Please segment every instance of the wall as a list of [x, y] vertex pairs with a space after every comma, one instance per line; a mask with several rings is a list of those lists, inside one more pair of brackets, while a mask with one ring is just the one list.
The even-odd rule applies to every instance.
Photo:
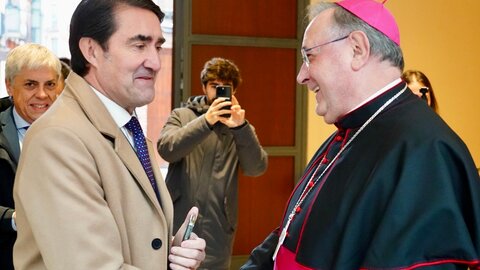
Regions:
[[[478, 52], [480, 48], [480, 18], [478, 14], [480, 10], [480, 1], [476, 0], [449, 1], [444, 0], [389, 0], [385, 5], [395, 16], [400, 29], [401, 45], [405, 56], [406, 69], [418, 69], [426, 73], [432, 83], [439, 106], [441, 116], [448, 124], [464, 141], [470, 150], [477, 166], [480, 167], [480, 141], [478, 133], [480, 129], [480, 91], [477, 80], [480, 75], [480, 56]], [[326, 125], [321, 117], [315, 114], [315, 100], [313, 94], [309, 92], [308, 110], [307, 155], [309, 160], [318, 147], [335, 128]]]

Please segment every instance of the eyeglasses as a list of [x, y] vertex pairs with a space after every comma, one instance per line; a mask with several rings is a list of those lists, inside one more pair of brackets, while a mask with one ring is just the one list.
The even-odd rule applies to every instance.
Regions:
[[320, 47], [326, 45], [339, 41], [346, 39], [350, 34], [349, 34], [345, 36], [325, 43], [308, 48], [302, 48], [301, 51], [303, 61], [307, 67], [308, 68], [310, 64], [310, 61], [308, 57], [307, 53], [312, 50]]

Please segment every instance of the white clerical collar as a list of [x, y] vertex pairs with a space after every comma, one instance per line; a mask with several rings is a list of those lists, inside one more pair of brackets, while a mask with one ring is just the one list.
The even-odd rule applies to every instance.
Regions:
[[[110, 114], [114, 120], [118, 127], [122, 128], [126, 124], [129, 122], [132, 116], [129, 112], [119, 105], [104, 95], [99, 91], [92, 86], [91, 86], [94, 91], [95, 95], [96, 94], [107, 109]], [[135, 115], [135, 111], [134, 114], [132, 115]]]
[[377, 97], [383, 93], [389, 90], [401, 82], [401, 78], [398, 78], [377, 91], [372, 95], [355, 107], [347, 113], [347, 114], [359, 108], [370, 101]]

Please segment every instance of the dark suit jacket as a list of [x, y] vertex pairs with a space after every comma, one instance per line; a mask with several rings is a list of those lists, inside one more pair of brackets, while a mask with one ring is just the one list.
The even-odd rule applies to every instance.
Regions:
[[17, 130], [12, 115], [13, 106], [11, 106], [0, 113], [0, 269], [8, 270], [13, 268], [12, 252], [14, 243], [17, 235], [11, 225], [11, 219], [14, 211], [13, 190], [14, 177], [20, 153], [20, 148], [18, 140]]
[[8, 96], [6, 97], [0, 98], [0, 112], [1, 112], [7, 109], [12, 105], [12, 101], [10, 97]]

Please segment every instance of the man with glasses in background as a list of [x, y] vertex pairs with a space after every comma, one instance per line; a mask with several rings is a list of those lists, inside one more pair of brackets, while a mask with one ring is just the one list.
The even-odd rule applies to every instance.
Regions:
[[241, 269], [421, 269], [480, 269], [480, 180], [472, 158], [465, 144], [428, 105], [412, 93], [400, 78], [404, 65], [398, 28], [394, 18], [382, 3], [372, 0], [345, 0], [336, 3], [330, 2], [317, 3], [310, 8], [310, 22], [304, 34], [302, 54], [304, 62], [297, 76], [297, 81], [312, 90], [317, 100], [316, 112], [329, 124], [334, 124], [338, 129], [319, 149], [310, 162], [290, 198], [279, 226], [263, 243], [253, 250], [249, 260]]

